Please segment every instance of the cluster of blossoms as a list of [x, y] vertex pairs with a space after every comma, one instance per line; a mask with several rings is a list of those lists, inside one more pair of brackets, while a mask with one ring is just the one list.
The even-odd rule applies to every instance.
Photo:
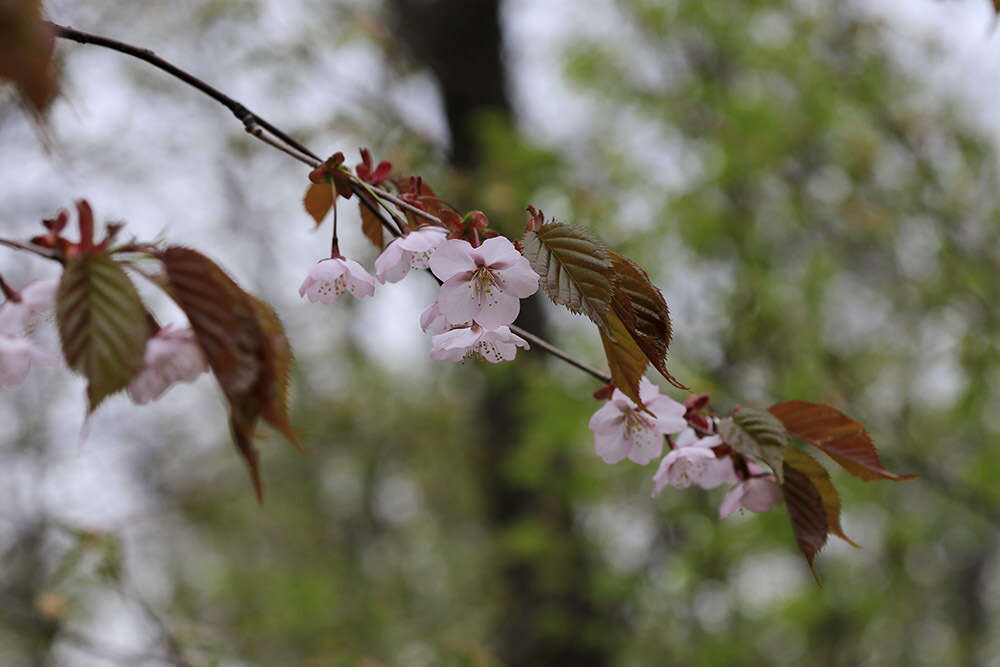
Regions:
[[[442, 282], [438, 298], [420, 316], [422, 330], [432, 335], [431, 359], [458, 362], [472, 356], [478, 356], [492, 363], [514, 359], [517, 347], [528, 349], [528, 343], [509, 329], [520, 311], [520, 300], [535, 293], [538, 289], [539, 277], [514, 245], [504, 237], [494, 236], [479, 243], [479, 233], [473, 234], [473, 243], [458, 237], [463, 227], [460, 223], [452, 232], [440, 226], [428, 226], [404, 231], [403, 235], [390, 242], [375, 261], [376, 276], [372, 277], [360, 264], [335, 252], [332, 257], [320, 261], [311, 268], [298, 292], [313, 302], [332, 303], [345, 292], [361, 300], [374, 295], [376, 279], [381, 283], [401, 281], [413, 269], [429, 269]], [[470, 215], [475, 224], [481, 224], [482, 214]]]
[[[28, 337], [38, 319], [51, 314], [54, 307], [57, 282], [53, 280], [33, 281], [18, 291], [9, 286], [0, 277], [0, 285], [7, 300], [0, 306], [0, 389], [23, 383], [33, 362], [49, 365], [56, 364], [56, 358]], [[208, 366], [191, 328], [176, 329], [167, 324], [147, 340], [142, 367], [126, 389], [134, 402], [144, 404], [160, 397], [169, 387], [178, 382], [192, 382], [202, 373], [208, 371]]]
[[640, 407], [618, 389], [614, 390], [605, 404], [594, 413], [589, 422], [589, 427], [594, 433], [596, 453], [607, 463], [612, 464], [628, 459], [640, 465], [646, 465], [662, 455], [665, 435], [671, 450], [661, 459], [653, 480], [652, 497], [657, 497], [667, 485], [682, 489], [695, 486], [710, 490], [726, 483], [734, 485], [725, 497], [719, 509], [720, 518], [727, 516], [740, 507], [755, 512], [764, 512], [783, 502], [782, 492], [773, 474], [764, 474], [757, 465], [738, 456], [715, 434], [699, 437], [698, 432], [708, 433], [715, 422], [699, 413], [706, 401], [703, 397], [694, 397], [683, 405], [660, 393], [656, 385], [643, 376], [640, 385]]

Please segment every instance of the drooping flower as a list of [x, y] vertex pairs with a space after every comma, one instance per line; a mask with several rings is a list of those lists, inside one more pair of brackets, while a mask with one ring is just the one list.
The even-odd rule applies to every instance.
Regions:
[[57, 281], [53, 280], [33, 281], [17, 292], [4, 285], [8, 298], [0, 307], [0, 333], [17, 336], [23, 334], [35, 317], [52, 309], [54, 304]]
[[422, 312], [420, 318], [420, 324], [423, 331], [433, 335], [444, 333], [452, 327], [439, 309], [437, 300]]
[[490, 363], [515, 359], [517, 346], [526, 349], [530, 348], [527, 341], [511, 332], [508, 326], [499, 326], [490, 330], [473, 323], [473, 326], [456, 328], [433, 336], [432, 341], [433, 347], [430, 355], [433, 360], [444, 360], [458, 362], [477, 354]]
[[0, 388], [15, 386], [23, 382], [33, 361], [47, 365], [51, 365], [57, 363], [54, 357], [26, 338], [5, 334], [0, 334]]
[[375, 280], [362, 266], [352, 259], [341, 257], [334, 257], [319, 261], [311, 267], [306, 278], [299, 289], [300, 296], [305, 296], [312, 302], [330, 304], [347, 291], [359, 300], [372, 296], [375, 289]]
[[527, 259], [522, 256], [508, 239], [498, 236], [487, 240], [475, 249], [468, 241], [452, 239], [440, 245], [430, 260], [430, 267], [436, 276], [443, 281], [438, 300], [440, 312], [452, 323], [474, 322], [488, 330], [513, 323], [520, 311], [519, 300], [537, 292], [539, 277], [531, 268]]
[[160, 397], [175, 382], [192, 382], [202, 373], [208, 371], [208, 365], [194, 333], [190, 328], [175, 329], [168, 325], [161, 329], [147, 341], [142, 368], [128, 386], [128, 394], [135, 403], [145, 404]]
[[447, 234], [446, 230], [440, 227], [425, 227], [411, 232], [403, 236], [395, 239], [390, 243], [375, 261], [376, 276], [381, 283], [389, 282], [394, 283], [400, 281], [411, 269], [427, 269], [431, 256], [439, 245], [445, 240]]
[[640, 398], [647, 413], [619, 390], [615, 389], [610, 399], [591, 416], [588, 426], [594, 432], [596, 453], [607, 463], [614, 464], [627, 458], [641, 465], [647, 464], [662, 453], [664, 434], [678, 433], [686, 427], [684, 417], [685, 409], [683, 405], [659, 393], [659, 388], [644, 376], [640, 383]]
[[722, 444], [721, 438], [717, 435], [699, 438], [693, 429], [687, 428], [675, 440], [675, 448], [663, 458], [653, 478], [654, 484], [652, 497], [657, 497], [667, 485], [682, 489], [695, 485], [708, 489], [714, 488], [724, 483], [736, 483], [737, 480], [730, 457], [717, 458], [711, 448]]
[[761, 468], [752, 462], [748, 462], [750, 477], [733, 487], [727, 494], [720, 505], [719, 512], [720, 519], [728, 516], [738, 508], [742, 507], [756, 513], [765, 512], [784, 502], [783, 493], [773, 474], [761, 475]]

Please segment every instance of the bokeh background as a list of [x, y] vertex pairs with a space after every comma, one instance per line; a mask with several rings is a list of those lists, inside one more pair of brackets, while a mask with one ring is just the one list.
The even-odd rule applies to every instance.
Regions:
[[[434, 282], [422, 274], [378, 290], [374, 299], [326, 307], [299, 300], [297, 285], [329, 243], [300, 208], [308, 169], [249, 138], [226, 110], [156, 70], [103, 49], [58, 43], [65, 95], [53, 109], [49, 152], [8, 89], [0, 90], [0, 174], [4, 235], [28, 237], [41, 219], [80, 196], [138, 236], [192, 245], [221, 261], [244, 286], [274, 303], [296, 351], [293, 415], [310, 453], [301, 456], [270, 432], [260, 438], [267, 501], [260, 507], [228, 437], [222, 400], [207, 376], [142, 409], [117, 396], [84, 424], [83, 382], [63, 368], [33, 370], [25, 386], [0, 393], [0, 662], [4, 665], [511, 665], [1000, 665], [1000, 355], [998, 167], [1000, 46], [988, 0], [715, 0], [214, 0], [158, 2], [50, 0], [52, 20], [146, 46], [216, 85], [324, 155], [342, 149], [354, 163], [360, 146], [425, 179], [461, 208], [481, 208], [508, 234], [523, 230], [526, 204], [591, 230], [645, 267], [667, 297], [676, 327], [670, 369], [722, 410], [792, 398], [829, 402], [867, 423], [889, 469], [922, 475], [916, 482], [865, 484], [830, 466], [844, 505], [843, 526], [863, 550], [833, 540], [818, 560], [819, 588], [795, 548], [785, 510], [716, 519], [723, 490], [670, 490], [650, 502], [652, 466], [605, 465], [594, 455], [587, 420], [596, 406], [592, 379], [533, 350], [504, 366], [433, 364], [416, 318], [434, 296]], [[596, 365], [602, 359], [596, 333], [586, 321], [532, 300], [520, 322]], [[4, 250], [0, 269], [13, 284], [57, 274], [43, 261]], [[366, 263], [373, 260], [351, 205], [342, 207], [343, 250]], [[162, 320], [181, 317], [151, 292]], [[53, 350], [57, 339], [49, 325], [38, 332]]]

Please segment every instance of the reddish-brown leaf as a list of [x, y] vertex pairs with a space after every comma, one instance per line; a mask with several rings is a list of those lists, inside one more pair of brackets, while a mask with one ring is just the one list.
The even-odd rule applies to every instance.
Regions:
[[58, 92], [58, 81], [52, 61], [54, 46], [54, 36], [51, 26], [43, 20], [41, 2], [37, 0], [7, 0], [0, 3], [0, 81], [9, 80], [17, 86], [23, 98], [37, 114], [44, 114]]
[[659, 289], [654, 286], [645, 271], [630, 259], [609, 250], [609, 254], [616, 276], [614, 288], [615, 295], [610, 304], [651, 363], [671, 384], [681, 389], [687, 389], [668, 372], [665, 362], [672, 332], [668, 306]]
[[614, 312], [609, 311], [606, 316], [607, 331], [599, 331], [608, 362], [613, 384], [627, 396], [637, 405], [643, 405], [639, 394], [639, 383], [648, 362], [645, 355], [628, 333], [624, 325]]
[[785, 449], [784, 456], [784, 465], [789, 466], [806, 475], [819, 493], [826, 513], [828, 532], [839, 537], [855, 547], [860, 548], [860, 546], [844, 534], [840, 521], [840, 515], [841, 505], [839, 496], [827, 472], [819, 462], [811, 456], [801, 450], [790, 447]]
[[794, 400], [776, 404], [769, 409], [785, 426], [792, 435], [821, 449], [851, 474], [865, 481], [884, 479], [899, 481], [915, 479], [915, 475], [897, 475], [886, 470], [881, 463], [874, 445], [862, 424], [853, 420], [829, 405]]
[[287, 418], [287, 384], [292, 355], [279, 321], [269, 307], [244, 291], [213, 261], [193, 250], [181, 247], [169, 247], [159, 255], [166, 269], [170, 294], [185, 313], [227, 400], [235, 445], [247, 463], [258, 498], [263, 498], [257, 455], [252, 439], [257, 420], [262, 417], [281, 431], [295, 445], [299, 447]]
[[[361, 195], [359, 195], [359, 207], [362, 224], [362, 233], [368, 240], [380, 250], [384, 247], [383, 227], [380, 219], [371, 209], [371, 205], [361, 201]], [[366, 201], [371, 199], [365, 196]]]
[[814, 560], [816, 555], [826, 543], [828, 530], [827, 515], [821, 495], [808, 476], [785, 462], [784, 467], [784, 480], [781, 487], [790, 517], [797, 544], [806, 559], [815, 578]]
[[308, 188], [303, 199], [303, 203], [306, 211], [314, 219], [316, 227], [320, 225], [333, 204], [335, 194], [333, 186], [328, 183], [313, 183]]

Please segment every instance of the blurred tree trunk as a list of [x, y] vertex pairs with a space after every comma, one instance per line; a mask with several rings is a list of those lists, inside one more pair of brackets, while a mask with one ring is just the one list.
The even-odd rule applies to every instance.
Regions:
[[[520, 484], [506, 473], [508, 461], [521, 446], [524, 432], [523, 398], [530, 374], [541, 372], [539, 356], [521, 353], [516, 363], [490, 370], [479, 410], [483, 427], [481, 456], [477, 462], [490, 531], [495, 539], [522, 527], [544, 530], [546, 546], [528, 556], [503, 547], [503, 539], [496, 539], [494, 558], [501, 586], [502, 611], [494, 642], [500, 660], [513, 667], [541, 665], [608, 665], [613, 646], [607, 642], [606, 614], [591, 598], [593, 567], [585, 539], [575, 530], [571, 499], [560, 493]], [[478, 118], [485, 113], [513, 116], [505, 88], [498, 0], [393, 0], [397, 38], [436, 76], [442, 92], [451, 138], [451, 164], [458, 171], [490, 172], [477, 135]], [[536, 296], [523, 302], [518, 325], [546, 337], [546, 321]], [[545, 449], [556, 453], [534, 462], [549, 472], [542, 479], [566, 478], [570, 464], [562, 446]], [[509, 221], [505, 231], [516, 234], [519, 221]], [[491, 225], [504, 229], [503, 221], [491, 220]]]

